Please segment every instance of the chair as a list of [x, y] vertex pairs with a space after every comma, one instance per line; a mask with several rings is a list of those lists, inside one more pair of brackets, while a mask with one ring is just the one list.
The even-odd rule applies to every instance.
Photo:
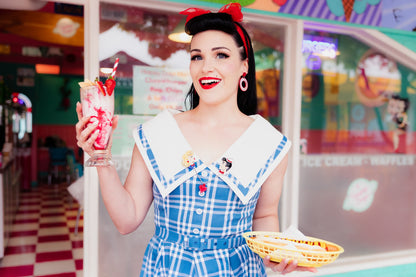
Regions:
[[84, 184], [84, 178], [80, 178], [83, 176], [83, 167], [80, 163], [76, 162], [75, 156], [73, 151], [69, 150], [67, 154], [67, 184], [70, 184], [67, 189], [73, 198], [76, 199], [79, 204], [78, 212], [77, 212], [75, 229], [74, 233], [75, 237], [78, 233], [79, 222], [80, 218], [83, 208]]
[[49, 148], [49, 154], [50, 158], [48, 176], [48, 185], [52, 184], [52, 181], [61, 181], [63, 173], [67, 172], [66, 171], [67, 165], [67, 158], [68, 148], [64, 147], [53, 147]]
[[69, 150], [66, 157], [67, 161], [67, 177], [66, 175], [67, 180], [66, 180], [68, 185], [69, 184], [73, 181], [74, 181], [83, 176], [83, 167], [80, 163], [76, 162], [75, 156], [73, 151], [71, 150]]
[[42, 183], [47, 183], [49, 174], [50, 156], [49, 152], [49, 148], [45, 147], [39, 147], [37, 153], [37, 170], [39, 181]]
[[75, 237], [78, 233], [78, 230], [80, 217], [83, 209], [84, 199], [84, 177], [80, 177], [67, 188], [68, 191], [74, 199], [76, 199], [79, 204], [78, 212], [77, 212], [75, 228], [74, 233]]

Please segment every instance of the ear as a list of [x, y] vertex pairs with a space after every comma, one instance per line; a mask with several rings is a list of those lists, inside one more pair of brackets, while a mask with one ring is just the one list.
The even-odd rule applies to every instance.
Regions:
[[241, 67], [242, 71], [241, 75], [243, 75], [243, 73], [248, 73], [249, 68], [248, 63], [248, 59], [244, 59], [246, 60], [242, 61], [242, 65]]

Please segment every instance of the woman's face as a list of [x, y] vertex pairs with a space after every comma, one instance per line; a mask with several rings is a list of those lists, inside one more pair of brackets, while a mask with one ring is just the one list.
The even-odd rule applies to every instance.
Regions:
[[399, 113], [404, 112], [405, 108], [405, 102], [397, 99], [390, 99], [388, 105], [387, 109], [389, 114], [394, 115], [398, 114]]
[[243, 74], [248, 72], [248, 65], [247, 60], [241, 62], [240, 49], [236, 44], [232, 36], [220, 31], [211, 30], [199, 33], [194, 36], [191, 43], [191, 55], [190, 72], [194, 86], [200, 97], [200, 101], [214, 103], [223, 103], [227, 99], [236, 98], [240, 79]]

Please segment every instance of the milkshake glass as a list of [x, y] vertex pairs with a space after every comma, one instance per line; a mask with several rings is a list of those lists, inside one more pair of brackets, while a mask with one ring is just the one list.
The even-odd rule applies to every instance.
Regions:
[[107, 148], [112, 129], [112, 120], [114, 113], [114, 93], [108, 94], [106, 86], [99, 88], [97, 83], [89, 85], [91, 86], [85, 86], [80, 88], [80, 94], [83, 116], [91, 117], [87, 125], [98, 122], [96, 130], [100, 131], [94, 145], [94, 154], [85, 162], [85, 166], [89, 167], [94, 166], [108, 166], [113, 164], [110, 152]]

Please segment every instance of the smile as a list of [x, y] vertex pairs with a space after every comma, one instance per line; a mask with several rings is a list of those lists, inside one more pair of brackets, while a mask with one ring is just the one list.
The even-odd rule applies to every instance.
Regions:
[[217, 78], [208, 77], [204, 77], [200, 79], [199, 78], [199, 82], [202, 88], [205, 89], [210, 89], [214, 87], [221, 82], [221, 79]]

